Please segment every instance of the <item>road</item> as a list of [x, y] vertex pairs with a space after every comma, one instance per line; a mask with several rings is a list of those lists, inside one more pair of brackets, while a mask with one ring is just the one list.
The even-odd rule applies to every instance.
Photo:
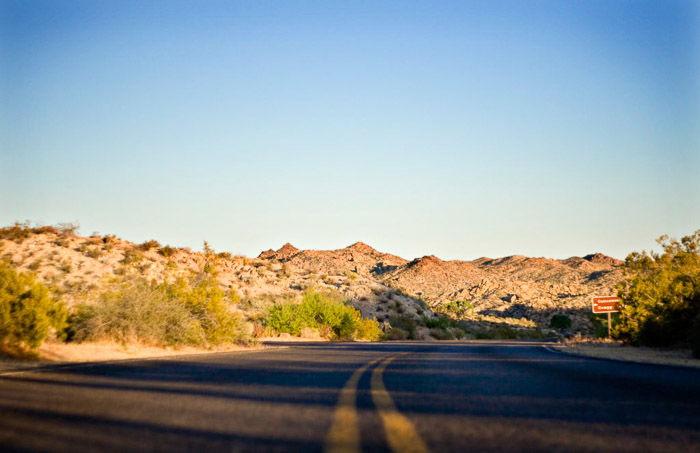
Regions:
[[635, 364], [575, 357], [549, 352], [539, 342], [475, 341], [469, 342], [305, 343], [253, 352], [223, 353], [95, 364], [0, 375], [0, 451], [166, 451], [317, 451], [340, 452], [373, 451], [441, 452], [502, 451], [646, 451], [681, 452], [700, 451], [700, 370]]

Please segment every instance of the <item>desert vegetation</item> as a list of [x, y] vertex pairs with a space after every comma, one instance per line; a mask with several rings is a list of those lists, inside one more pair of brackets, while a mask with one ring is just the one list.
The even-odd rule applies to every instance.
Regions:
[[673, 346], [690, 347], [695, 357], [700, 358], [700, 229], [694, 233], [678, 240], [663, 236], [658, 241], [662, 248], [663, 252], [633, 252], [627, 256], [624, 266], [626, 279], [621, 282], [619, 289], [622, 307], [614, 332], [615, 337], [637, 345], [666, 347]]
[[252, 341], [252, 328], [241, 315], [232, 309], [238, 295], [225, 293], [212, 278], [192, 278], [188, 280], [179, 278], [173, 282], [154, 283], [137, 276], [130, 275], [112, 282], [105, 288], [88, 296], [85, 301], [79, 304], [69, 319], [68, 339], [73, 341], [110, 340], [125, 344], [139, 344], [161, 346], [176, 346], [185, 345], [211, 347], [226, 344], [245, 344]]
[[[617, 282], [625, 309], [614, 318], [616, 338], [638, 345], [689, 346], [694, 342], [698, 320], [698, 233], [677, 241], [665, 238], [663, 253], [631, 253], [625, 263], [597, 254], [560, 260], [519, 257], [465, 261], [444, 261], [432, 256], [409, 261], [376, 251], [362, 242], [337, 251], [300, 250], [290, 244], [252, 258], [217, 252], [206, 242], [201, 252], [161, 244], [153, 239], [137, 244], [109, 235], [78, 236], [76, 225], [32, 226], [26, 222], [0, 228], [0, 251], [6, 275], [11, 271], [37, 288], [31, 293], [44, 302], [29, 305], [46, 312], [33, 340], [17, 340], [3, 327], [4, 348], [34, 349], [43, 338], [63, 338], [68, 341], [108, 341], [131, 344], [211, 347], [228, 343], [246, 344], [261, 336], [310, 334], [334, 340], [361, 339], [437, 339], [538, 338], [556, 335], [606, 335], [606, 323], [590, 314], [589, 293], [612, 293]], [[8, 301], [18, 297], [18, 289], [4, 296], [3, 314], [20, 309]]]
[[0, 261], [0, 350], [11, 355], [24, 355], [33, 353], [48, 336], [63, 331], [68, 313], [64, 304], [52, 297], [48, 288], [29, 273], [19, 272], [6, 261]]
[[376, 320], [363, 319], [359, 310], [348, 305], [338, 296], [331, 293], [307, 292], [303, 297], [300, 303], [289, 302], [272, 306], [265, 321], [266, 326], [278, 333], [286, 333], [299, 336], [304, 329], [317, 329], [322, 336], [337, 340], [351, 340], [356, 339], [377, 340], [383, 335]]

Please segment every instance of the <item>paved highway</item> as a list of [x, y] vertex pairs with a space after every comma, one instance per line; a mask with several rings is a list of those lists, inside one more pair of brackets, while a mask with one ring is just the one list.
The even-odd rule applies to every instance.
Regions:
[[540, 342], [491, 342], [291, 344], [257, 352], [228, 353], [128, 361], [0, 374], [0, 449], [4, 451], [164, 451], [317, 451], [340, 452], [375, 451], [427, 452], [516, 451], [646, 451], [681, 452], [700, 451], [700, 370], [633, 364], [574, 357], [547, 351]]

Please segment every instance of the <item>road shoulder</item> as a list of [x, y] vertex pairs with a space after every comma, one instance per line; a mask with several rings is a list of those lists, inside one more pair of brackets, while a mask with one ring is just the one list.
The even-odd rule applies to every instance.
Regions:
[[46, 343], [39, 348], [39, 357], [35, 359], [0, 356], [0, 374], [20, 372], [44, 369], [72, 367], [79, 366], [90, 366], [94, 364], [150, 359], [174, 358], [206, 354], [258, 352], [270, 349], [278, 349], [283, 346], [269, 346], [261, 344], [250, 346], [229, 345], [231, 346], [208, 349], [187, 347], [177, 348], [168, 348], [148, 347], [133, 345], [120, 345], [113, 343], [86, 343], [78, 344]]
[[609, 360], [648, 364], [677, 366], [697, 368], [700, 368], [700, 360], [693, 358], [689, 350], [651, 348], [637, 347], [619, 344], [620, 343], [564, 343], [566, 344], [549, 345], [547, 348], [555, 352], [573, 355]]

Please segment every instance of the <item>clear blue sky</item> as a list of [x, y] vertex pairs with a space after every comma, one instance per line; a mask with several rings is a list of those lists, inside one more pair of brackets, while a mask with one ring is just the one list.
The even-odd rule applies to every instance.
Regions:
[[200, 248], [205, 238], [217, 249], [252, 255], [289, 241], [301, 248], [339, 248], [359, 240], [408, 258], [432, 253], [446, 259], [517, 254], [564, 257], [598, 251], [622, 258], [630, 251], [650, 248], [661, 233], [679, 236], [700, 228], [700, 3], [692, 1], [364, 1], [60, 1], [0, 1], [0, 224], [27, 219], [39, 223], [80, 222], [82, 233], [112, 233], [136, 242], [154, 238], [173, 245]]

